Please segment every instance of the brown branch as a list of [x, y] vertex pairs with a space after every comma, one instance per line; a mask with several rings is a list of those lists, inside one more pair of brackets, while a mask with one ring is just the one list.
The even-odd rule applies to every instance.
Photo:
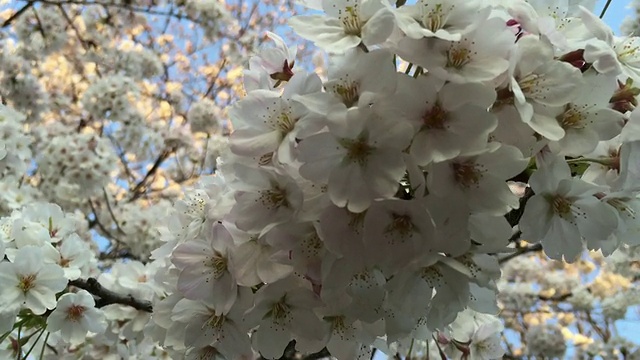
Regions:
[[122, 241], [118, 238], [113, 235], [98, 219], [98, 214], [91, 200], [92, 199], [89, 199], [89, 203], [91, 210], [92, 211], [94, 215], [94, 219], [93, 221], [89, 221], [89, 228], [93, 228], [96, 224], [105, 234], [105, 235], [112, 239], [118, 243], [122, 243]]
[[511, 210], [510, 212], [505, 215], [505, 217], [511, 226], [513, 227], [519, 224], [521, 218], [524, 212], [526, 204], [531, 197], [535, 195], [533, 191], [530, 187], [526, 187], [524, 195], [519, 199], [519, 205], [518, 209]]
[[126, 235], [126, 234], [122, 228], [121, 228], [119, 223], [115, 216], [115, 215], [109, 201], [107, 192], [106, 191], [104, 187], [103, 189], [103, 193], [106, 205], [113, 221], [119, 233]]
[[44, 28], [40, 18], [34, 6], [33, 11], [34, 15], [36, 20], [38, 24], [38, 30], [44, 39], [48, 38], [47, 37], [46, 33], [44, 32]]
[[498, 263], [502, 264], [519, 256], [527, 253], [541, 251], [543, 246], [539, 243], [530, 246], [521, 248], [510, 254], [498, 259]]
[[609, 335], [606, 331], [599, 327], [592, 317], [589, 311], [585, 311], [586, 319], [589, 324], [594, 331], [600, 336], [605, 344], [607, 343], [609, 339]]
[[566, 300], [573, 295], [572, 292], [568, 292], [563, 294], [550, 296], [538, 295], [538, 299], [542, 300], [543, 301], [549, 301], [558, 302]]
[[202, 97], [203, 98], [205, 98], [211, 94], [215, 86], [217, 81], [223, 70], [223, 69], [227, 62], [227, 59], [223, 59], [218, 71], [217, 72], [213, 78], [212, 78], [209, 86]]
[[7, 27], [21, 15], [29, 9], [34, 5], [34, 1], [29, 1], [28, 3], [14, 13], [6, 20], [0, 26], [0, 28], [4, 28]]
[[[81, 45], [85, 50], [85, 51], [89, 51], [90, 47], [96, 48], [97, 44], [93, 41], [87, 41], [82, 37], [80, 32], [73, 22], [71, 18], [67, 13], [61, 3], [57, 6], [61, 12], [67, 23], [73, 30], [77, 38]], [[98, 76], [102, 76], [101, 75], [96, 64], [96, 71]]]
[[132, 294], [122, 295], [105, 288], [94, 278], [91, 277], [86, 280], [80, 279], [70, 281], [69, 285], [85, 290], [97, 297], [96, 302], [96, 307], [99, 308], [112, 304], [117, 304], [129, 306], [141, 311], [151, 313], [153, 309], [151, 302], [146, 300], [138, 300]]
[[508, 243], [512, 243], [513, 242], [518, 243], [521, 239], [522, 231], [518, 230], [509, 238]]
[[302, 360], [316, 360], [320, 359], [329, 358], [332, 356], [326, 347], [320, 351], [312, 354], [308, 354], [308, 355], [302, 357]]
[[132, 196], [129, 200], [130, 203], [136, 200], [145, 193], [145, 189], [147, 180], [156, 173], [159, 168], [164, 161], [168, 158], [172, 151], [168, 150], [164, 150], [159, 156], [154, 163], [149, 171], [145, 175], [143, 179], [138, 182], [135, 186], [132, 191]]
[[129, 167], [129, 165], [125, 157], [126, 155], [125, 151], [122, 148], [118, 142], [111, 135], [107, 134], [108, 135], [105, 135], [112, 143], [114, 147], [126, 174], [129, 185], [131, 185], [132, 181], [135, 181], [135, 178], [131, 171]]
[[194, 23], [201, 24], [201, 23], [198, 19], [194, 19], [185, 14], [178, 12], [169, 12], [154, 10], [150, 8], [141, 7], [128, 4], [122, 4], [114, 2], [95, 1], [79, 0], [66, 0], [63, 2], [52, 0], [34, 0], [30, 2], [36, 2], [53, 5], [66, 4], [70, 4], [88, 6], [101, 6], [105, 8], [111, 7], [138, 13], [142, 13], [146, 14], [173, 17], [179, 20], [188, 20]]

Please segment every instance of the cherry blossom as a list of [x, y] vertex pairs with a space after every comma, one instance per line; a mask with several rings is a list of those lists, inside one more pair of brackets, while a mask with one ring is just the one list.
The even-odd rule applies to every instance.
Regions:
[[39, 247], [25, 246], [17, 251], [13, 262], [0, 262], [0, 281], [1, 287], [0, 296], [3, 306], [7, 306], [17, 302], [37, 314], [42, 314], [48, 309], [54, 309], [56, 305], [56, 293], [62, 291], [67, 285], [63, 270], [60, 266], [53, 264], [46, 264], [41, 261], [42, 251]]
[[0, 357], [182, 359], [371, 358], [373, 352], [395, 358], [444, 358], [487, 359], [509, 356], [563, 357], [570, 343], [576, 358], [638, 356], [640, 347], [619, 336], [613, 324], [637, 307], [639, 182], [638, 38], [617, 35], [595, 14], [595, 0], [437, 0], [303, 0], [294, 7], [292, 2], [188, 0], [169, 4], [136, 0], [104, 3], [26, 1], [6, 10], [0, 32], [0, 343]]
[[107, 326], [104, 314], [98, 309], [94, 308], [95, 302], [91, 294], [84, 290], [81, 290], [77, 293], [68, 293], [63, 295], [59, 298], [55, 309], [47, 319], [47, 331], [59, 331], [64, 339], [74, 344], [79, 344], [83, 342], [86, 336], [88, 331], [97, 334], [104, 332]]
[[297, 16], [290, 19], [289, 24], [299, 35], [315, 42], [315, 44], [330, 52], [339, 53], [362, 44], [367, 47], [384, 42], [392, 32], [394, 24], [394, 18], [388, 7], [387, 0], [334, 0], [323, 3], [323, 9], [327, 16], [319, 15]]

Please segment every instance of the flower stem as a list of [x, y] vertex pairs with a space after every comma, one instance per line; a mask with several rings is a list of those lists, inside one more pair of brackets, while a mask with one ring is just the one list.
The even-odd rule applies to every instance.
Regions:
[[610, 166], [613, 159], [609, 158], [603, 158], [599, 159], [593, 158], [578, 158], [576, 159], [571, 159], [567, 160], [568, 165], [569, 164], [584, 163], [592, 162], [590, 163], [596, 163], [605, 166], [609, 167]]

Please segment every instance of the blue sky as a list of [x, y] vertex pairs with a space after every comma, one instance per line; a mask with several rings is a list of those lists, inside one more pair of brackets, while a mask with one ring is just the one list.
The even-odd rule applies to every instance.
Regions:
[[[625, 0], [612, 0], [607, 11], [604, 18], [605, 22], [613, 29], [616, 34], [620, 34], [619, 29], [622, 22], [624, 18], [630, 15], [633, 15], [633, 10], [626, 8], [631, 1]], [[598, 0], [595, 10], [595, 14], [599, 14], [603, 8], [607, 0]]]

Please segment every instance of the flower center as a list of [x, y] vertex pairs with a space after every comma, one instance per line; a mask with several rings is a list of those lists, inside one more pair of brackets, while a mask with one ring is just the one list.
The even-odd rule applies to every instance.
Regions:
[[34, 274], [27, 274], [29, 275], [24, 275], [20, 277], [20, 280], [17, 286], [22, 292], [26, 294], [29, 290], [33, 289], [35, 286], [36, 275]]
[[465, 187], [477, 186], [482, 175], [476, 167], [474, 161], [469, 160], [461, 163], [453, 163], [452, 165], [454, 173], [454, 177], [457, 182]]
[[524, 94], [528, 94], [533, 93], [534, 88], [537, 87], [540, 82], [539, 77], [540, 79], [540, 75], [536, 74], [529, 74], [523, 78], [518, 81], [518, 85], [520, 86], [521, 90]]
[[458, 48], [454, 48], [450, 49], [447, 53], [447, 59], [446, 68], [453, 68], [459, 70], [463, 68], [471, 59], [471, 52], [469, 49], [462, 47]]
[[359, 95], [358, 86], [355, 82], [353, 82], [347, 85], [339, 85], [335, 87], [334, 91], [337, 95], [341, 97], [343, 102], [348, 108], [353, 106], [357, 103], [359, 99]]
[[640, 47], [636, 46], [630, 42], [625, 42], [622, 46], [621, 51], [617, 53], [618, 57], [618, 59], [622, 62], [632, 60], [634, 59], [627, 59], [625, 58], [637, 56], [636, 55], [640, 48]]
[[334, 333], [344, 333], [347, 327], [345, 324], [345, 317], [342, 315], [338, 316], [334, 316], [326, 317], [325, 319], [329, 321], [331, 323], [332, 329]]
[[[424, 15], [422, 20], [423, 26], [433, 32], [435, 32], [440, 29], [444, 28], [446, 20], [446, 15], [443, 9], [442, 4], [435, 4], [432, 10], [424, 10]], [[425, 7], [429, 7], [429, 5], [425, 5]]]
[[571, 214], [571, 202], [567, 199], [559, 195], [557, 195], [552, 199], [551, 203], [554, 211], [558, 216], [564, 217], [570, 214]]
[[218, 315], [214, 314], [207, 320], [206, 324], [208, 327], [220, 329], [225, 322], [227, 318], [223, 315]]
[[71, 260], [72, 259], [66, 259], [68, 258], [61, 257], [60, 261], [58, 263], [61, 267], [66, 268], [70, 264]]
[[271, 317], [276, 320], [281, 320], [287, 318], [290, 312], [290, 308], [288, 304], [286, 302], [286, 298], [284, 295], [279, 301], [272, 306], [271, 313]]
[[369, 155], [373, 152], [373, 148], [368, 144], [364, 137], [359, 138], [354, 140], [348, 139], [342, 139], [341, 144], [347, 151], [346, 159], [351, 162], [357, 163], [361, 166], [366, 165]]
[[276, 186], [271, 189], [263, 192], [262, 193], [260, 198], [263, 204], [269, 208], [289, 207], [289, 203], [287, 199], [287, 194], [286, 190], [278, 186]]
[[296, 119], [292, 118], [289, 113], [281, 113], [277, 118], [276, 126], [283, 134], [287, 134], [293, 130], [296, 122]]
[[360, 36], [363, 23], [360, 19], [357, 12], [357, 6], [347, 6], [344, 12], [345, 13], [341, 12], [339, 18], [341, 20], [345, 34], [349, 35]]
[[270, 78], [274, 80], [276, 80], [276, 84], [273, 86], [277, 88], [282, 82], [288, 81], [294, 76], [293, 69], [295, 61], [293, 61], [289, 64], [287, 59], [285, 59], [284, 62], [283, 66], [281, 71], [270, 74]]
[[228, 263], [227, 259], [218, 252], [216, 251], [214, 255], [210, 260], [209, 266], [213, 269], [214, 277], [216, 279], [218, 279], [224, 275], [227, 270], [227, 263]]
[[372, 281], [372, 275], [365, 269], [353, 275], [350, 285], [357, 288], [370, 288]]
[[78, 322], [82, 317], [86, 309], [84, 306], [78, 305], [71, 305], [67, 311], [67, 319], [74, 322]]
[[194, 198], [191, 199], [192, 201], [188, 203], [188, 206], [184, 213], [187, 215], [197, 216], [202, 215], [204, 211], [206, 206], [206, 202], [203, 197], [204, 197], [204, 194], [196, 193]]
[[433, 266], [425, 267], [421, 269], [420, 273], [420, 277], [433, 288], [437, 288], [441, 286], [446, 282], [443, 275], [440, 270]]
[[441, 130], [445, 128], [445, 125], [448, 119], [448, 114], [442, 107], [438, 102], [433, 107], [426, 112], [422, 117], [423, 127], [429, 129], [436, 129]]
[[414, 225], [410, 216], [405, 214], [404, 215], [393, 213], [391, 214], [392, 220], [385, 230], [385, 233], [395, 233], [400, 235], [404, 239], [411, 235], [414, 230]]
[[569, 129], [581, 129], [585, 127], [583, 114], [569, 104], [566, 107], [565, 112], [561, 114], [556, 118], [562, 128], [566, 130]]
[[302, 240], [301, 244], [302, 250], [301, 250], [303, 255], [311, 257], [319, 256], [320, 251], [323, 247], [323, 244], [317, 233], [313, 232], [311, 235], [307, 236]]

